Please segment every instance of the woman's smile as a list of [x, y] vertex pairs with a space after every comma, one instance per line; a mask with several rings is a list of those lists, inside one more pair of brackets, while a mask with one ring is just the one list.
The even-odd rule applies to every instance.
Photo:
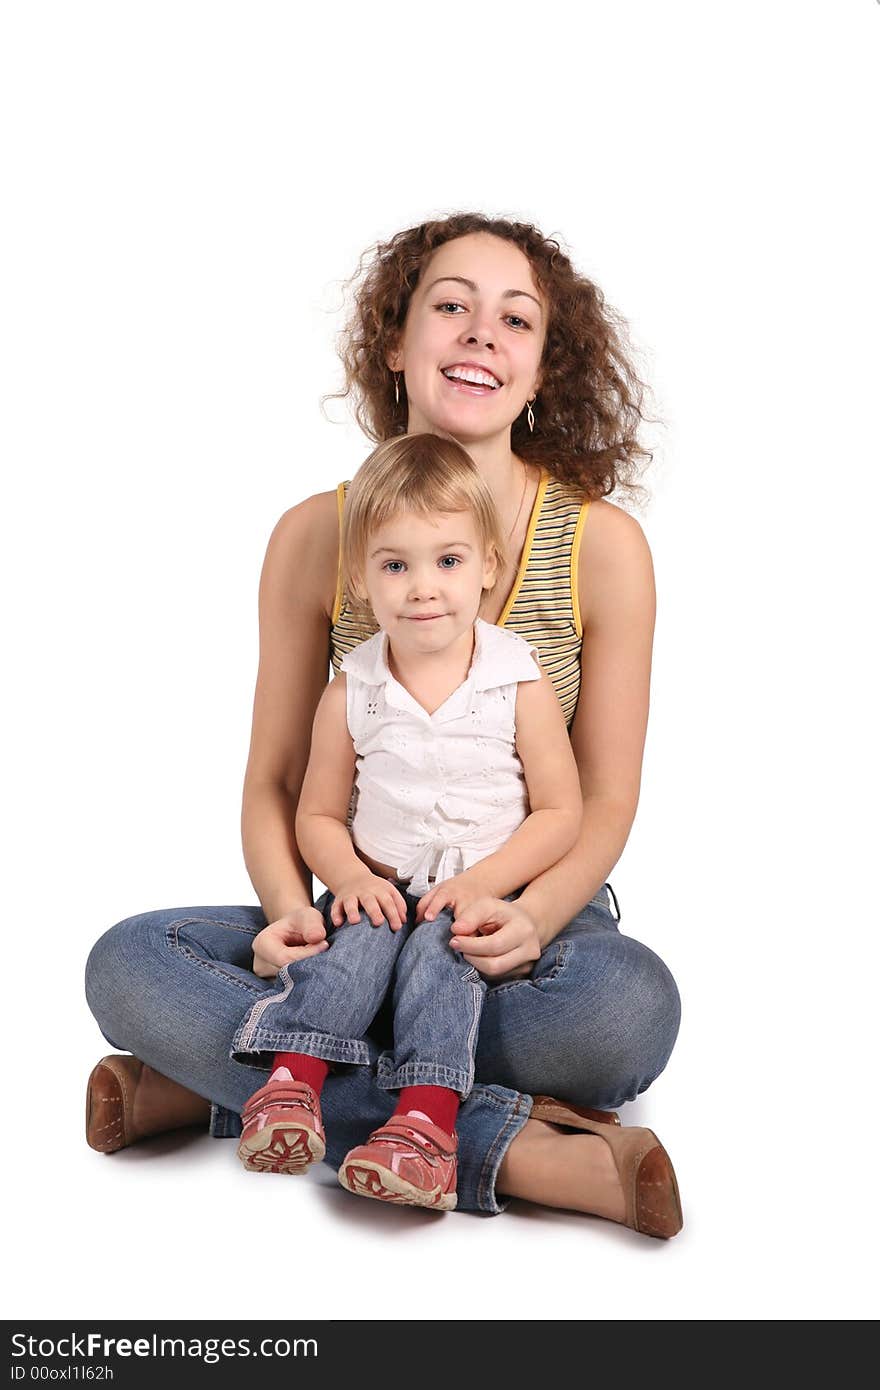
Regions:
[[490, 396], [501, 390], [503, 383], [493, 369], [476, 363], [462, 362], [441, 368], [441, 375], [451, 388], [465, 394], [477, 396]]

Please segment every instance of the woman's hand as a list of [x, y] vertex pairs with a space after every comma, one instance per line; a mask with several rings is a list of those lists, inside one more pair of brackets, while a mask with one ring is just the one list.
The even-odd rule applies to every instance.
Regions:
[[321, 913], [312, 906], [298, 908], [269, 924], [256, 935], [253, 942], [254, 959], [253, 970], [256, 975], [265, 978], [271, 978], [284, 966], [294, 961], [315, 955], [327, 949], [326, 930]]
[[363, 871], [355, 872], [339, 886], [330, 909], [331, 922], [337, 927], [345, 921], [355, 925], [360, 919], [362, 906], [370, 918], [372, 925], [380, 927], [386, 920], [392, 931], [399, 931], [407, 918], [407, 904], [391, 879], [381, 878], [364, 867]]
[[415, 921], [417, 925], [424, 920], [432, 921], [445, 906], [452, 906], [454, 918], [461, 915], [471, 906], [478, 901], [491, 898], [485, 883], [480, 881], [479, 875], [471, 871], [466, 871], [440, 883], [436, 883], [419, 899], [416, 909]]
[[489, 897], [479, 899], [454, 920], [450, 946], [461, 954], [491, 985], [528, 976], [542, 951], [537, 924], [516, 902]]

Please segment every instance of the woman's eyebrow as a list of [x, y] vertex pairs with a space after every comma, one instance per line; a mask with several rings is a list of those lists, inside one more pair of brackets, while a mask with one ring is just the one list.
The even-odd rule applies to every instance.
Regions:
[[[475, 282], [460, 276], [440, 277], [429, 285], [426, 290], [426, 294], [438, 284], [444, 281], [454, 281], [462, 284], [474, 293], [479, 289]], [[527, 297], [531, 299], [541, 308], [540, 302], [532, 293], [514, 289], [508, 289], [502, 293], [502, 298]]]

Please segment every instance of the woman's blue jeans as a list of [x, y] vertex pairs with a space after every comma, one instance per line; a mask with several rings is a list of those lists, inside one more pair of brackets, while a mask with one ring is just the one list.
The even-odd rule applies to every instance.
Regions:
[[[646, 1090], [665, 1067], [675, 1042], [680, 1020], [680, 997], [670, 970], [649, 947], [620, 933], [605, 885], [545, 949], [528, 977], [486, 988], [475, 1061], [475, 1083], [458, 1114], [459, 1159], [458, 1210], [500, 1213], [505, 1203], [496, 1193], [497, 1174], [507, 1148], [528, 1119], [533, 1094], [549, 1094], [580, 1106], [612, 1110]], [[278, 981], [257, 977], [252, 970], [252, 939], [268, 922], [259, 906], [168, 908], [125, 919], [103, 934], [90, 953], [86, 969], [86, 997], [105, 1039], [213, 1102], [210, 1132], [217, 1137], [238, 1137], [243, 1104], [265, 1080], [265, 1070], [230, 1058], [233, 1038], [252, 1007], [278, 991]], [[395, 1096], [377, 1082], [378, 1060], [393, 1041], [388, 1011], [383, 1005], [366, 1036], [369, 1063], [330, 1073], [321, 1093], [329, 1162], [338, 1168], [347, 1152], [388, 1119], [394, 1108]], [[324, 910], [326, 894], [315, 905]]]

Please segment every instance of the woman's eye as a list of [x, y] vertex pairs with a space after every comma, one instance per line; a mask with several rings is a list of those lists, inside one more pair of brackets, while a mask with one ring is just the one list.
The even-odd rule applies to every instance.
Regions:
[[[455, 311], [460, 310], [465, 313], [465, 306], [456, 301], [445, 301], [435, 306], [436, 309], [443, 311], [450, 311], [455, 317]], [[506, 317], [511, 326], [518, 329], [531, 329], [530, 323], [520, 316], [516, 315], [507, 315]]]

